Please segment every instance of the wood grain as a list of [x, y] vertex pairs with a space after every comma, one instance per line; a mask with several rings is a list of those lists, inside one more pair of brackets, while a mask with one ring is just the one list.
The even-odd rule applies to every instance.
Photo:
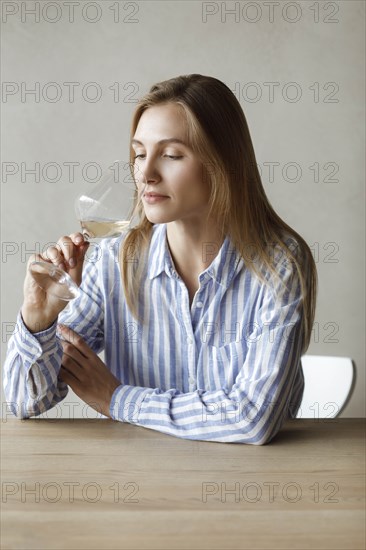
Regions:
[[2, 527], [1, 548], [6, 549], [300, 549], [365, 549], [364, 519], [365, 424], [363, 419], [341, 419], [330, 420], [291, 420], [270, 444], [263, 446], [202, 442], [176, 438], [148, 429], [105, 419], [85, 420], [4, 419], [1, 425], [2, 439]]

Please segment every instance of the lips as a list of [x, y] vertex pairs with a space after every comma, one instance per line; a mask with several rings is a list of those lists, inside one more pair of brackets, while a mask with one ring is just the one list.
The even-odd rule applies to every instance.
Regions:
[[143, 198], [145, 203], [152, 205], [161, 203], [162, 201], [163, 203], [165, 199], [169, 198], [168, 196], [162, 195], [155, 193], [144, 193], [144, 194]]
[[148, 193], [150, 192], [146, 193], [145, 191], [144, 196], [147, 197], [167, 197], [167, 196], [155, 193]]

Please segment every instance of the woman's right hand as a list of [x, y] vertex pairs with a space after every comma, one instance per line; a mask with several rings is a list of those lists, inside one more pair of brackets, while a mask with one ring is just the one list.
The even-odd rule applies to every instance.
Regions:
[[74, 233], [68, 236], [65, 236], [59, 239], [56, 246], [51, 246], [41, 255], [37, 254], [33, 255], [28, 262], [26, 275], [24, 283], [24, 299], [21, 311], [23, 320], [25, 324], [30, 332], [39, 332], [44, 330], [51, 326], [56, 320], [59, 314], [66, 306], [68, 302], [57, 298], [41, 289], [34, 280], [29, 270], [30, 263], [34, 261], [43, 261], [54, 265], [66, 271], [79, 287], [81, 283], [83, 265], [85, 254], [89, 245], [81, 233]]

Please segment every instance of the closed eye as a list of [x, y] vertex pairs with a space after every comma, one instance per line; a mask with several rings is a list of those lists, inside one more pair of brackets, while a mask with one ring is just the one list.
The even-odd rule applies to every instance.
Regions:
[[[164, 155], [164, 156], [174, 160], [177, 160], [183, 158], [183, 156], [182, 156]], [[138, 155], [134, 156], [134, 160], [135, 160], [139, 158], [143, 158], [146, 156], [143, 154]]]

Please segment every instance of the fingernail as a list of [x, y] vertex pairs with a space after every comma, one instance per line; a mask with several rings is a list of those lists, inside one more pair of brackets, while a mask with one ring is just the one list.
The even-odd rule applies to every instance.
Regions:
[[68, 264], [69, 262], [69, 266], [72, 268], [74, 268], [76, 264], [74, 258], [70, 258]]
[[75, 238], [75, 242], [77, 243], [81, 243], [83, 239], [81, 239], [83, 238], [79, 236]]

